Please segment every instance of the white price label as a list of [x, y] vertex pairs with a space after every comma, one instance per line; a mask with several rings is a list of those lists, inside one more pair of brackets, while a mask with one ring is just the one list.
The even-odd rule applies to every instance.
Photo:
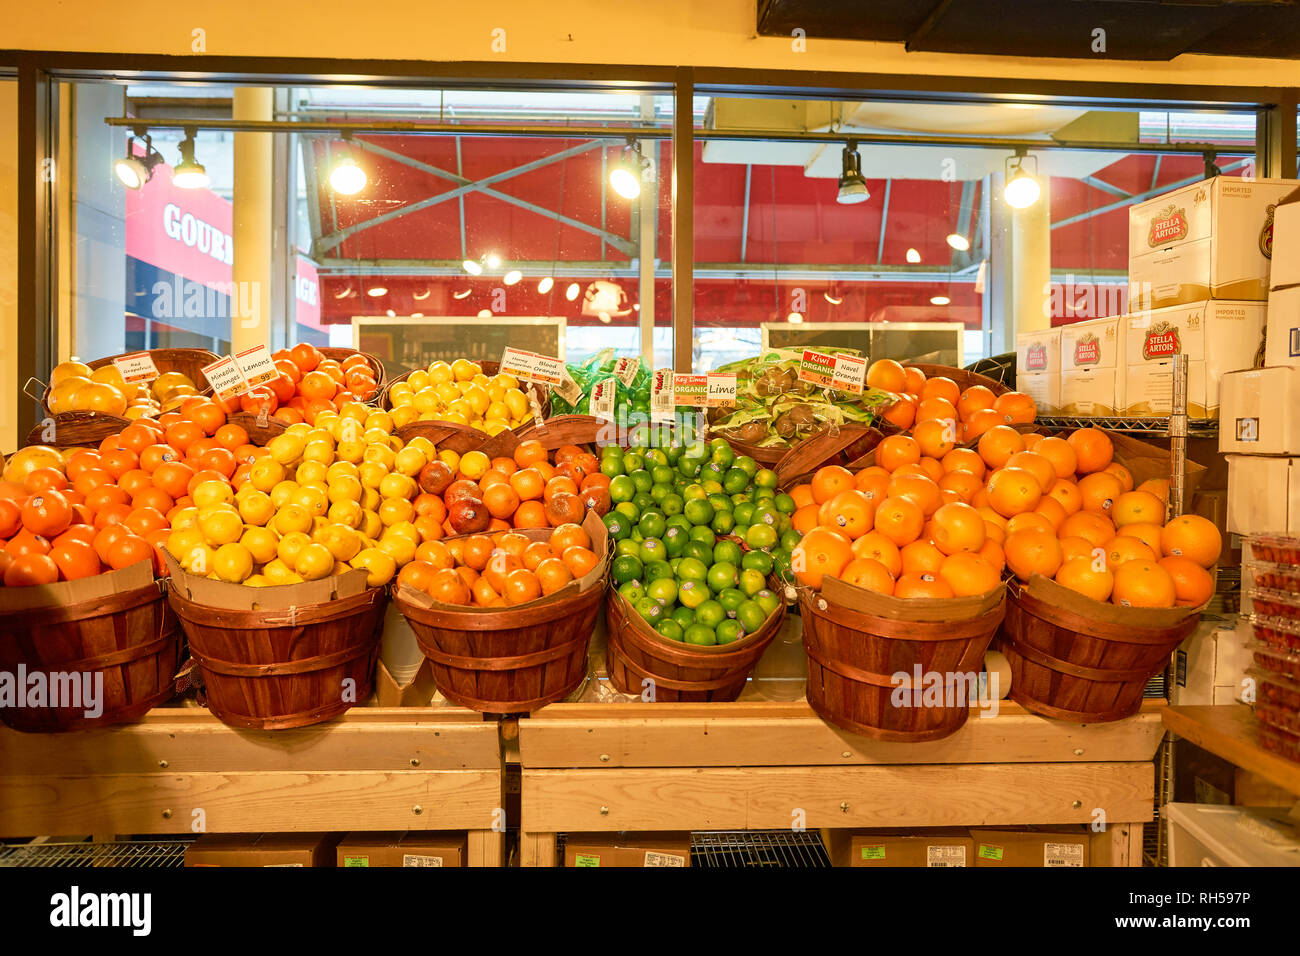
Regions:
[[532, 352], [507, 347], [503, 352], [500, 364], [500, 371], [532, 382], [536, 382], [554, 387], [560, 385], [566, 374], [562, 360]]
[[859, 394], [863, 392], [865, 385], [865, 377], [867, 369], [867, 362], [863, 358], [841, 354], [836, 354], [831, 388], [839, 390]]
[[127, 385], [153, 381], [159, 377], [159, 372], [149, 352], [143, 351], [119, 357], [114, 359], [113, 363]]
[[249, 389], [274, 380], [279, 374], [269, 349], [264, 345], [258, 345], [232, 355]]
[[590, 399], [590, 414], [601, 420], [614, 421], [614, 415], [616, 392], [616, 379], [608, 378], [596, 383], [592, 389]]
[[571, 405], [576, 405], [582, 396], [582, 387], [568, 374], [566, 370], [563, 376], [563, 380], [553, 389], [555, 394]]
[[631, 387], [640, 369], [640, 363], [639, 359], [631, 358], [619, 358], [615, 364], [614, 371], [614, 375], [622, 382], [625, 387]]
[[737, 376], [733, 374], [721, 374], [709, 373], [706, 377], [706, 407], [713, 407], [734, 406], [736, 402], [737, 390]]
[[674, 396], [674, 372], [670, 369], [661, 369], [654, 372], [651, 379], [650, 400], [650, 409], [652, 421], [661, 422], [672, 422], [674, 418], [675, 401]]
[[201, 371], [211, 385], [217, 399], [223, 401], [242, 394], [248, 390], [247, 384], [239, 367], [231, 356], [227, 356], [209, 365], [202, 367]]

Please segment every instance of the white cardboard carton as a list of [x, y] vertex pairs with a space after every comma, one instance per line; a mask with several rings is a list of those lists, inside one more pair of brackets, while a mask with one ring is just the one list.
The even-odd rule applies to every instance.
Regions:
[[1266, 305], [1262, 302], [1226, 300], [1209, 300], [1125, 316], [1124, 321], [1126, 380], [1124, 405], [1126, 414], [1136, 416], [1168, 416], [1172, 393], [1172, 356], [1183, 355], [1189, 361], [1188, 415], [1193, 418], [1218, 418], [1220, 401], [1219, 382], [1224, 373], [1254, 367], [1266, 316]]
[[1300, 367], [1280, 366], [1236, 372], [1224, 376], [1221, 385], [1222, 400], [1219, 450], [1224, 453], [1288, 456], [1300, 454]]
[[1126, 384], [1123, 370], [1111, 367], [1094, 369], [1088, 368], [1064, 371], [1061, 375], [1060, 406], [1062, 415], [1086, 417], [1107, 417], [1122, 414], [1125, 404], [1123, 396]]
[[1300, 182], [1289, 180], [1252, 180], [1222, 176], [1185, 186], [1129, 208], [1129, 276], [1131, 309], [1153, 309], [1214, 298], [1263, 301], [1269, 291], [1275, 205], [1299, 186]]
[[1300, 285], [1300, 188], [1293, 191], [1280, 201], [1275, 211], [1273, 237], [1273, 256], [1270, 280], [1272, 290]]
[[1061, 371], [1091, 370], [1114, 368], [1123, 363], [1124, 345], [1122, 320], [1119, 316], [1071, 324], [1060, 327]]
[[1294, 458], [1228, 455], [1229, 477], [1227, 523], [1229, 532], [1241, 535], [1268, 533], [1300, 533], [1300, 460]]
[[1253, 664], [1253, 656], [1245, 645], [1253, 636], [1253, 628], [1245, 628], [1238, 634], [1236, 619], [1205, 614], [1193, 633], [1174, 652], [1174, 679], [1170, 697], [1173, 705], [1204, 705], [1231, 704], [1240, 696], [1246, 668]]
[[[1269, 298], [1266, 331], [1265, 366], [1300, 366], [1300, 285], [1271, 290]], [[1300, 248], [1296, 248], [1296, 258], [1300, 260]]]
[[1061, 337], [1059, 329], [1043, 329], [1017, 332], [1017, 381], [1021, 373], [1040, 374], [1052, 374], [1060, 372], [1060, 343]]
[[1058, 373], [1025, 373], [1017, 372], [1016, 385], [1017, 390], [1029, 395], [1034, 399], [1038, 416], [1050, 416], [1059, 414], [1061, 409], [1061, 395], [1062, 375]]

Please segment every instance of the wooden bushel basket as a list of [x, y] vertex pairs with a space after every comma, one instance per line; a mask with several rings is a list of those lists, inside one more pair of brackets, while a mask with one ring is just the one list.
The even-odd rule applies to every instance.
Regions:
[[528, 713], [569, 695], [579, 686], [587, 673], [587, 651], [604, 587], [598, 583], [571, 596], [520, 607], [498, 610], [454, 609], [443, 606], [424, 608], [406, 599], [400, 592], [393, 599], [413, 629], [422, 652], [431, 663], [435, 686], [450, 701], [490, 715]]
[[[269, 730], [297, 728], [329, 720], [370, 697], [386, 601], [387, 588], [364, 588], [364, 572], [314, 582], [260, 589], [196, 579], [179, 571], [170, 555], [166, 555], [173, 576], [168, 598], [188, 637], [190, 653], [199, 666], [210, 711], [224, 723], [236, 727]], [[275, 606], [232, 608], [222, 595], [239, 593], [243, 601], [264, 600]], [[349, 593], [351, 583], [360, 583], [361, 591]], [[341, 596], [331, 598], [327, 592], [336, 586]], [[308, 598], [295, 604], [293, 593]]]
[[386, 370], [382, 360], [370, 353], [347, 347], [319, 346], [318, 351], [326, 358], [340, 363], [354, 354], [359, 354], [364, 358], [372, 371], [376, 380], [376, 391], [370, 398], [365, 400], [364, 404], [378, 405], [383, 395], [386, 382]]
[[809, 476], [821, 467], [833, 464], [846, 465], [871, 452], [884, 437], [883, 433], [875, 427], [852, 423], [841, 426], [833, 435], [829, 430], [825, 430], [797, 444], [780, 459], [775, 467], [781, 487], [788, 488]]
[[1145, 684], [1168, 664], [1172, 652], [1195, 628], [1200, 618], [1199, 609], [1162, 609], [1116, 608], [1090, 600], [1035, 574], [1028, 587], [1010, 584], [1007, 613], [999, 643], [1013, 670], [1009, 697], [1030, 711], [1046, 717], [1081, 723], [1109, 722], [1127, 718], [1140, 710]]
[[935, 377], [945, 377], [951, 379], [963, 391], [968, 388], [977, 385], [982, 385], [990, 389], [994, 394], [999, 396], [1011, 390], [1008, 386], [1003, 383], [978, 373], [955, 367], [922, 363], [904, 362], [905, 367], [917, 368], [923, 372], [927, 379]]
[[784, 603], [755, 631], [730, 644], [708, 646], [692, 645], [667, 639], [656, 633], [619, 593], [611, 587], [606, 600], [607, 647], [606, 662], [612, 684], [622, 693], [641, 695], [645, 689], [644, 681], [653, 681], [653, 700], [659, 702], [734, 701], [742, 693], [749, 675], [779, 630], [786, 614]]
[[537, 439], [549, 452], [566, 445], [583, 446], [595, 446], [605, 429], [615, 430], [611, 423], [601, 421], [590, 415], [569, 414], [556, 416], [545, 420], [541, 427], [531, 422], [514, 431], [520, 443]]
[[[102, 675], [101, 715], [87, 718], [84, 707], [39, 707], [17, 706], [0, 709], [0, 720], [13, 729], [26, 732], [58, 732], [80, 730], [133, 721], [174, 695], [174, 679], [180, 663], [180, 631], [159, 584], [152, 580], [152, 563], [144, 562], [139, 566], [112, 573], [123, 581], [122, 590], [68, 603], [39, 606], [0, 613], [0, 670], [16, 675], [20, 664], [29, 676], [34, 673], [51, 673]], [[84, 586], [82, 580], [52, 587]]]
[[[923, 692], [927, 675], [979, 674], [984, 668], [984, 656], [1003, 619], [1006, 595], [1001, 587], [981, 598], [924, 600], [930, 620], [886, 616], [857, 608], [899, 609], [919, 602], [879, 595], [827, 578], [820, 594], [800, 588], [803, 641], [808, 663], [806, 694], [810, 706], [826, 721], [854, 733], [885, 741], [912, 742], [935, 740], [951, 735], [965, 723], [969, 712], [969, 693], [963, 684], [942, 687], [943, 702], [918, 706], [910, 690], [900, 688], [893, 675], [904, 672], [912, 682], [918, 665], [923, 676], [919, 692]], [[894, 696], [903, 693], [910, 705], [897, 707]]]

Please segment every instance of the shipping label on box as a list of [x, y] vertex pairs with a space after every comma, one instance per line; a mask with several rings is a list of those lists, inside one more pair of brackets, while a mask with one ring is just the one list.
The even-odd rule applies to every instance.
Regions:
[[1038, 417], [1060, 414], [1061, 377], [1060, 373], [1036, 374], [1017, 372], [1016, 379], [1016, 389], [1028, 395], [1034, 400]]
[[1223, 377], [1221, 384], [1222, 405], [1220, 415], [1219, 452], [1249, 455], [1300, 455], [1300, 367], [1280, 366], [1231, 373]]
[[1123, 363], [1124, 345], [1121, 318], [1112, 318], [1078, 323], [1060, 327], [1061, 371], [1108, 369]]
[[[1300, 366], [1300, 285], [1276, 290], [1270, 292], [1267, 315], [1266, 332], [1265, 366]], [[1295, 254], [1300, 259], [1300, 247]]]
[[1060, 347], [1061, 335], [1059, 329], [1044, 329], [1019, 332], [1017, 336], [1017, 373], [1053, 374], [1060, 371]]
[[1274, 218], [1277, 204], [1300, 185], [1292, 180], [1252, 180], [1223, 176], [1187, 185], [1129, 208], [1129, 257], [1130, 307], [1137, 309], [1157, 308], [1209, 298], [1253, 300], [1266, 300], [1270, 282]]
[[832, 838], [831, 853], [834, 865], [854, 867], [920, 868], [970, 867], [974, 864], [974, 844], [967, 832], [959, 830], [921, 829], [896, 831], [882, 830], [834, 831]]
[[1117, 385], [1123, 385], [1123, 373], [1114, 367], [1091, 370], [1075, 370], [1062, 372], [1059, 404], [1062, 415], [1090, 417], [1105, 417], [1119, 414], [1121, 407]]
[[1073, 827], [1031, 827], [1011, 829], [972, 829], [970, 833], [975, 845], [975, 867], [1089, 867], [1089, 832], [1086, 826]]
[[653, 833], [569, 833], [565, 849], [565, 866], [586, 868], [599, 867], [690, 867], [690, 833], [657, 832]]
[[1229, 475], [1227, 526], [1230, 533], [1241, 535], [1269, 533], [1300, 533], [1300, 466], [1296, 458], [1228, 455]]

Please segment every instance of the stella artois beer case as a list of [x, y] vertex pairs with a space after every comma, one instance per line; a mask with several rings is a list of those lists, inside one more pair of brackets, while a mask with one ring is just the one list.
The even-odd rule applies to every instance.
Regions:
[[1017, 389], [1033, 397], [1039, 415], [1054, 415], [1060, 413], [1060, 392], [1061, 386], [1060, 363], [1060, 329], [1045, 329], [1017, 333], [1017, 366], [1016, 383]]
[[1254, 180], [1221, 176], [1183, 187], [1130, 207], [1129, 259], [1130, 311], [1149, 310], [1213, 299], [1264, 301], [1269, 295], [1275, 207], [1300, 184], [1292, 180]]
[[1264, 456], [1300, 456], [1300, 367], [1280, 366], [1234, 372], [1224, 376], [1221, 383], [1222, 402], [1219, 435], [1219, 449], [1223, 453]]
[[1106, 417], [1123, 413], [1125, 374], [1123, 367], [1123, 346], [1122, 323], [1118, 317], [1076, 323], [1061, 327], [1061, 365], [1060, 408], [1062, 414], [1074, 416]]
[[1280, 289], [1300, 285], [1300, 186], [1281, 200], [1275, 210], [1273, 239], [1275, 254], [1272, 260], [1271, 289]]
[[1192, 418], [1219, 418], [1220, 380], [1225, 373], [1254, 367], [1266, 315], [1266, 303], [1256, 301], [1207, 300], [1199, 302], [1130, 315], [1123, 319], [1125, 365], [1124, 414], [1136, 417], [1162, 417], [1171, 414], [1173, 373], [1172, 360], [1175, 355], [1184, 355], [1188, 363], [1188, 415]]

